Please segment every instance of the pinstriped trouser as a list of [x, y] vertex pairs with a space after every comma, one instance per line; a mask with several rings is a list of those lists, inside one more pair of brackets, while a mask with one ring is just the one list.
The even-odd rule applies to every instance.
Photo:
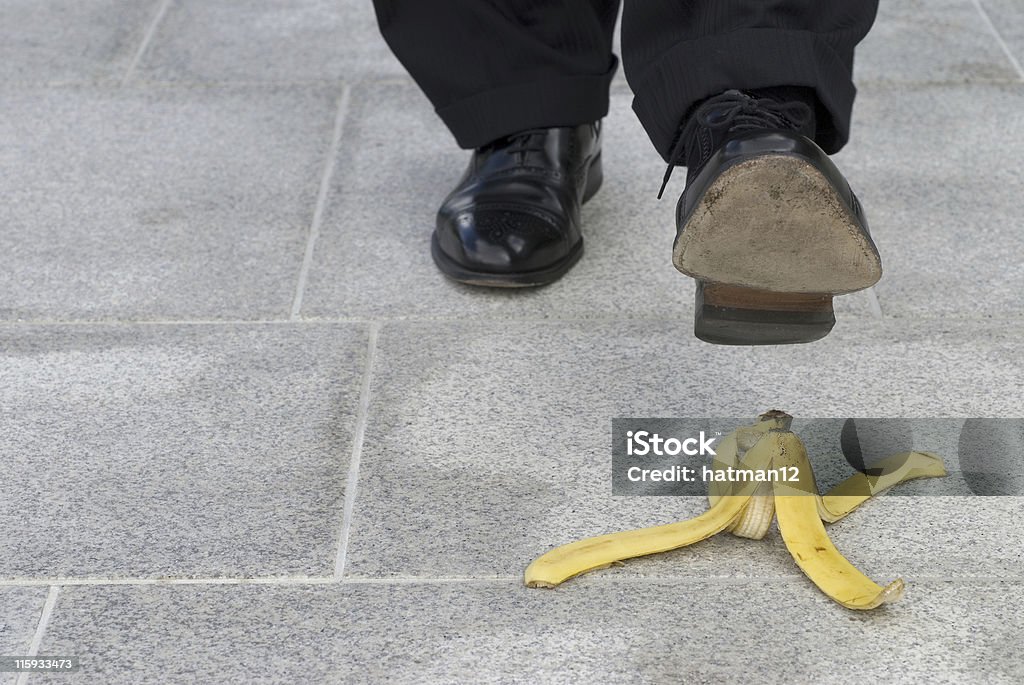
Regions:
[[[607, 113], [609, 84], [619, 62], [612, 52], [612, 36], [620, 0], [374, 0], [380, 29], [393, 51], [421, 87], [461, 146], [469, 149], [511, 133], [529, 128], [578, 124], [599, 119]], [[666, 158], [683, 117], [694, 103], [730, 88], [753, 89], [780, 86], [812, 87], [819, 101], [818, 144], [831, 154], [841, 148], [848, 138], [855, 89], [852, 82], [854, 48], [872, 27], [879, 0], [625, 0], [622, 34], [624, 72], [634, 94], [633, 108], [658, 151]]]

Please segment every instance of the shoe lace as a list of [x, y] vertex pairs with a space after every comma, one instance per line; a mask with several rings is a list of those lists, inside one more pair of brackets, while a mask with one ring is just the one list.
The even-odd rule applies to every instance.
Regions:
[[[754, 98], [737, 91], [729, 91], [724, 94], [706, 101], [698, 108], [681, 129], [670, 154], [669, 161], [657, 198], [661, 199], [674, 169], [683, 161], [688, 148], [697, 141], [699, 129], [740, 131], [767, 128], [799, 129], [809, 123], [813, 113], [806, 103], [798, 101], [784, 103], [768, 98]], [[700, 164], [704, 163], [713, 151], [703, 151]]]
[[543, 152], [547, 149], [544, 144], [544, 138], [537, 134], [544, 134], [547, 129], [528, 129], [500, 138], [485, 146], [490, 149], [504, 148], [505, 152], [518, 156], [517, 163], [524, 164], [526, 152]]
[[541, 151], [545, 150], [543, 138], [537, 135], [546, 133], [546, 129], [531, 129], [509, 136], [508, 140], [513, 144], [509, 146], [508, 150], [514, 152]]

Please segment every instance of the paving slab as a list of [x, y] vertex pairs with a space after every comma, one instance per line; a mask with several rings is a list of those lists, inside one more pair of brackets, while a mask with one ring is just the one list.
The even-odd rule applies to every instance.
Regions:
[[121, 80], [142, 43], [147, 28], [157, 14], [159, 0], [5, 0], [0, 6], [0, 83], [106, 82]]
[[[44, 587], [0, 587], [0, 656], [27, 656], [46, 598], [48, 590]], [[18, 674], [11, 672], [0, 672], [0, 685], [14, 685]]]
[[291, 308], [335, 116], [338, 88], [274, 88], [175, 88], [108, 90], [65, 88], [11, 90], [0, 102], [0, 178], [6, 196], [0, 207], [0, 290], [0, 320], [129, 320], [286, 318]]
[[889, 0], [879, 4], [877, 19], [870, 32], [857, 48], [855, 60], [855, 80], [859, 83], [878, 82], [917, 83], [959, 82], [1016, 81], [1018, 74], [995, 39], [989, 27], [971, 0]]
[[1024, 265], [1015, 256], [1024, 251], [1024, 233], [1018, 207], [1024, 176], [1019, 160], [1024, 153], [1024, 84], [994, 85], [874, 86], [862, 88], [855, 110], [853, 136], [849, 145], [836, 156], [836, 162], [845, 172], [861, 198], [882, 257], [885, 274], [875, 289], [885, 316], [928, 318], [1018, 318], [1024, 315]]
[[[657, 316], [692, 317], [694, 282], [676, 271], [671, 262], [675, 199], [682, 190], [684, 174], [680, 172], [661, 203], [655, 199], [665, 167], [631, 111], [629, 94], [618, 90], [613, 95], [604, 150], [605, 181], [602, 190], [583, 209], [585, 256], [568, 275], [553, 285], [538, 289], [499, 291], [455, 284], [442, 276], [430, 258], [430, 244], [437, 208], [459, 179], [469, 155], [457, 148], [423, 96], [408, 86], [366, 84], [354, 89], [331, 196], [316, 251], [302, 313], [306, 318], [349, 316], [380, 318], [524, 317], [633, 318]], [[870, 316], [869, 300], [862, 293], [837, 300], [842, 311], [856, 316]]]
[[[709, 346], [691, 338], [688, 321], [571, 322], [389, 323], [381, 334], [346, 570], [351, 577], [415, 577], [518, 576], [531, 560], [551, 547], [584, 537], [689, 518], [706, 509], [704, 498], [611, 496], [611, 420], [615, 417], [748, 417], [778, 407], [798, 417], [1009, 416], [1019, 414], [1019, 326], [878, 322], [850, 323], [815, 345], [758, 349]], [[873, 503], [836, 527], [839, 542], [855, 561], [869, 560], [879, 575], [1019, 576], [1021, 538], [1013, 522], [1022, 498], [934, 498], [926, 488], [920, 497], [893, 497], [897, 504]], [[722, 536], [694, 548], [635, 562], [614, 572], [645, 575], [789, 575], [796, 571], [776, 535], [752, 548], [749, 541]], [[852, 473], [838, 453], [830, 458], [843, 468], [824, 465], [826, 487]], [[947, 519], [956, 523], [936, 533], [934, 527]]]
[[262, 0], [240, 3], [229, 0], [178, 0], [171, 5], [140, 65], [138, 79], [200, 82], [247, 81], [287, 81], [331, 80], [404, 75], [404, 70], [392, 55], [378, 31], [372, 3], [362, 0]]
[[79, 654], [83, 665], [79, 673], [39, 676], [39, 682], [101, 682], [110, 683], [215, 681], [272, 683], [307, 682], [421, 683], [532, 683], [797, 682], [846, 683], [865, 679], [904, 683], [1020, 683], [1024, 670], [1017, 648], [1024, 637], [1024, 615], [1018, 610], [1024, 591], [1019, 583], [924, 583], [910, 587], [903, 601], [876, 612], [855, 613], [834, 604], [803, 578], [760, 583], [580, 581], [553, 591], [527, 589], [514, 582], [312, 586], [68, 587], [62, 591], [42, 646], [45, 651]]
[[0, 578], [258, 576], [331, 574], [337, 547], [354, 416], [366, 363], [367, 331], [359, 325], [250, 326], [0, 326], [0, 405], [6, 408], [0, 431], [0, 460], [7, 476], [0, 485], [0, 527], [11, 532], [0, 543]]

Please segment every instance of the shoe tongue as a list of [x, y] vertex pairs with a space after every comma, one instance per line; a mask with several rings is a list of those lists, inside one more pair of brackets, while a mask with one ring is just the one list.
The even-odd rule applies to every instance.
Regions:
[[[729, 103], [722, 103], [717, 107], [707, 112], [707, 118], [710, 124], [721, 124], [727, 118], [729, 114], [736, 106]], [[757, 110], [753, 106], [745, 105], [742, 110], [746, 113], [752, 113]], [[750, 103], [754, 102], [751, 99]]]
[[[710, 127], [697, 125], [693, 141], [688, 144], [686, 159], [689, 170], [697, 171], [729, 137], [743, 130], [756, 130], [761, 127], [759, 120], [763, 121], [763, 129], [789, 129], [813, 139], [816, 127], [815, 116], [816, 97], [812, 88], [783, 87], [747, 91], [729, 90], [705, 102], [703, 115]], [[798, 103], [806, 104], [809, 115], [804, 122]], [[735, 123], [727, 125], [728, 118], [733, 118]], [[765, 99], [773, 104], [767, 104], [767, 112]], [[794, 109], [792, 113], [785, 110]]]
[[[818, 108], [818, 99], [814, 88], [799, 86], [781, 86], [745, 91], [744, 94], [757, 99], [769, 99], [781, 105], [799, 102], [807, 106], [810, 113], [809, 121], [800, 125], [795, 122], [790, 122], [793, 129], [813, 140], [816, 135], [817, 124], [816, 115]], [[789, 117], [785, 117], [788, 122]]]

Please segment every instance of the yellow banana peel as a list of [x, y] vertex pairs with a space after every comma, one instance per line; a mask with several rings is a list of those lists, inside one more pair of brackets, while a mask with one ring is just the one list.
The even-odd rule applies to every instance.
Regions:
[[912, 479], [947, 475], [940, 457], [926, 452], [897, 453], [873, 465], [867, 473], [854, 474], [821, 497], [803, 443], [790, 429], [792, 418], [783, 412], [773, 411], [761, 415], [755, 424], [740, 428], [718, 441], [713, 469], [743, 468], [752, 471], [783, 470], [792, 476], [784, 480], [763, 478], [742, 482], [709, 481], [709, 510], [692, 519], [660, 526], [593, 537], [555, 548], [533, 561], [524, 573], [527, 587], [552, 588], [575, 576], [606, 567], [626, 559], [663, 552], [690, 545], [724, 531], [753, 540], [765, 537], [773, 520], [777, 518], [781, 536], [800, 569], [827, 595], [848, 609], [866, 610], [900, 598], [905, 586], [900, 578], [884, 586], [878, 585], [853, 566], [833, 545], [821, 521], [835, 522], [872, 497], [897, 484]]

